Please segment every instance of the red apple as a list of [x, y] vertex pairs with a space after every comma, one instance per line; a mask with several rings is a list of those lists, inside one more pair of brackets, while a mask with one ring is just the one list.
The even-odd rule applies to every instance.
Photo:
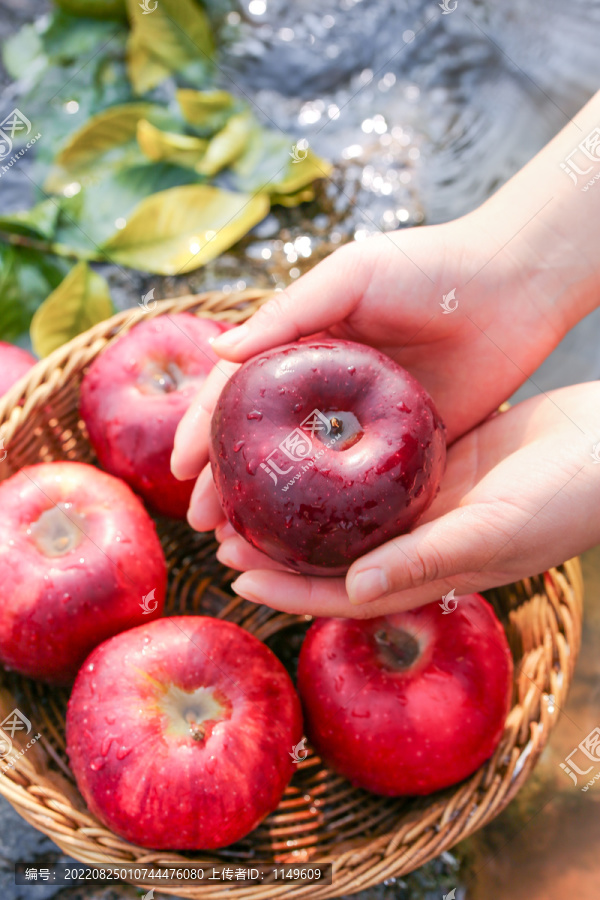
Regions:
[[460, 597], [452, 615], [444, 615], [437, 602], [405, 612], [366, 620], [320, 619], [311, 627], [300, 651], [298, 686], [306, 718], [307, 735], [323, 758], [355, 785], [382, 795], [426, 795], [461, 781], [475, 771], [497, 748], [510, 707], [513, 667], [506, 636], [490, 605], [478, 594]]
[[211, 346], [212, 340], [230, 327], [225, 323], [184, 313], [162, 316], [139, 323], [126, 335], [121, 337], [96, 358], [83, 380], [81, 388], [81, 412], [99, 461], [103, 468], [123, 479], [158, 512], [176, 518], [185, 518], [194, 482], [180, 482], [171, 474], [170, 461], [176, 428], [197, 390], [218, 359]]
[[37, 359], [28, 352], [14, 345], [0, 341], [0, 398], [7, 392], [12, 385], [28, 372], [31, 367], [36, 364]]
[[294, 769], [290, 753], [303, 734], [300, 704], [286, 670], [270, 650], [256, 638], [231, 622], [200, 616], [161, 619], [116, 636], [95, 649], [78, 674], [69, 703], [67, 717], [67, 750], [77, 784], [91, 811], [110, 829], [133, 844], [158, 849], [215, 849], [241, 839], [277, 806]]
[[154, 524], [138, 498], [121, 481], [91, 466], [73, 462], [55, 462], [26, 467], [0, 485], [0, 582], [3, 600], [0, 609], [0, 660], [6, 667], [52, 683], [69, 684], [81, 665], [95, 645], [116, 633], [162, 614], [166, 587], [166, 564]]
[[274, 559], [299, 572], [322, 575], [342, 574], [357, 557], [409, 529], [435, 497], [445, 464], [445, 429], [429, 395], [407, 371], [374, 348], [342, 340], [322, 340], [282, 346], [247, 361], [225, 385], [213, 414], [210, 455], [216, 487], [223, 509], [234, 528], [248, 541]]

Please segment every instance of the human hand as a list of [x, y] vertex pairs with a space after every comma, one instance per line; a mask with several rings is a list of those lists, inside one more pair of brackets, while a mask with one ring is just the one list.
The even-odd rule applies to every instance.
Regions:
[[[566, 388], [530, 399], [476, 427], [449, 448], [447, 469], [439, 495], [413, 531], [386, 543], [355, 562], [344, 578], [317, 578], [292, 574], [251, 547], [227, 523], [217, 530], [221, 545], [217, 556], [225, 564], [245, 571], [233, 585], [239, 595], [290, 613], [363, 618], [387, 614], [436, 600], [453, 589], [457, 597], [515, 581], [554, 566], [600, 542], [600, 470], [592, 456], [593, 446], [600, 438], [600, 384], [596, 382]], [[360, 573], [377, 572], [363, 581], [364, 593], [360, 590]]]

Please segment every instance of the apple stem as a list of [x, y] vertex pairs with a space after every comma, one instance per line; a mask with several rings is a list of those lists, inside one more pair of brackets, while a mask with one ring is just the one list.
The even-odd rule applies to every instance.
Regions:
[[190, 733], [194, 741], [199, 742], [205, 739], [206, 733], [206, 728], [202, 723], [198, 724], [194, 723], [190, 723]]
[[340, 434], [343, 428], [343, 424], [341, 420], [336, 417], [332, 417], [330, 420], [331, 425], [331, 429], [334, 434]]
[[404, 670], [410, 668], [420, 655], [420, 647], [418, 641], [410, 634], [403, 630], [391, 630], [381, 629], [375, 633], [375, 639], [379, 647], [382, 658], [391, 668]]

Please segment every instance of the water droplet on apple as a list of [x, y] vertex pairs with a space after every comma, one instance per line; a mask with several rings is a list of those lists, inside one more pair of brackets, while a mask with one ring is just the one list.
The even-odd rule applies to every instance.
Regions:
[[343, 675], [337, 675], [334, 681], [334, 686], [335, 690], [339, 693], [343, 690], [344, 682], [345, 680]]
[[258, 462], [256, 459], [252, 459], [247, 462], [246, 469], [249, 475], [255, 476], [258, 466]]
[[400, 402], [396, 404], [396, 408], [400, 411], [405, 413], [410, 414], [412, 410], [402, 401], [400, 401]]
[[237, 440], [233, 445], [233, 449], [235, 453], [239, 452], [242, 448], [244, 446], [245, 442], [244, 440]]
[[122, 746], [117, 749], [116, 753], [116, 757], [118, 760], [122, 760], [128, 756], [131, 752], [133, 748], [129, 747], [129, 748]]
[[100, 751], [102, 756], [106, 757], [110, 749], [111, 744], [115, 740], [113, 736], [107, 735], [109, 736], [105, 737], [102, 743]]
[[94, 771], [98, 771], [103, 768], [105, 764], [105, 760], [99, 757], [95, 759], [90, 763], [90, 768]]
[[354, 709], [351, 714], [353, 717], [362, 718], [370, 718], [371, 714], [369, 710], [359, 710], [361, 711]]
[[299, 402], [297, 402], [294, 406], [293, 408], [294, 412], [300, 412], [302, 411], [304, 407], [303, 403]]
[[249, 420], [253, 420], [260, 421], [263, 417], [262, 413], [258, 410], [253, 410], [248, 413], [247, 414], [247, 419]]
[[112, 715], [108, 716], [105, 716], [105, 720], [107, 724], [111, 725], [115, 723], [116, 719], [116, 716]]
[[351, 366], [353, 365], [347, 367], [347, 372], [348, 370], [349, 374], [354, 375], [356, 371], [356, 370], [355, 366]]

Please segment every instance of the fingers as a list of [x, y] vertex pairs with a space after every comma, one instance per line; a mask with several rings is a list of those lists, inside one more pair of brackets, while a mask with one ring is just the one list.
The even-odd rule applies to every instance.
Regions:
[[189, 480], [198, 476], [208, 460], [208, 445], [212, 412], [223, 388], [238, 366], [222, 360], [215, 365], [198, 392], [180, 422], [175, 437], [174, 448], [171, 459], [171, 470], [178, 480]]
[[240, 536], [234, 533], [234, 535], [225, 537], [222, 542], [217, 552], [217, 557], [221, 563], [228, 567], [241, 571], [261, 569], [275, 570], [285, 572], [290, 572], [285, 566], [272, 560], [264, 554], [254, 548]]
[[237, 594], [252, 602], [267, 605], [275, 609], [298, 615], [309, 615], [319, 617], [369, 618], [401, 611], [439, 600], [453, 588], [455, 592], [452, 596], [459, 601], [460, 595], [481, 591], [493, 586], [494, 578], [486, 573], [469, 573], [453, 578], [452, 585], [446, 580], [436, 581], [413, 591], [408, 591], [392, 594], [383, 599], [358, 606], [349, 602], [343, 578], [320, 578], [296, 575], [286, 572], [265, 569], [246, 572], [238, 577], [232, 586]]
[[357, 244], [349, 244], [336, 251], [299, 279], [262, 306], [246, 323], [219, 336], [213, 343], [213, 350], [229, 360], [242, 361], [269, 348], [294, 341], [301, 337], [327, 329], [346, 318], [359, 302], [369, 282], [373, 265], [373, 256], [365, 254]]
[[212, 477], [210, 465], [206, 465], [200, 474], [194, 488], [188, 511], [187, 518], [191, 527], [200, 532], [213, 530], [224, 523], [225, 515], [221, 507]]
[[[518, 516], [514, 508], [505, 509], [500, 502], [491, 515], [488, 507], [477, 504], [459, 508], [417, 528], [411, 533], [395, 538], [353, 563], [346, 576], [346, 588], [350, 602], [356, 605], [372, 602], [393, 594], [416, 591], [434, 583], [451, 584], [453, 578], [465, 572], [475, 572], [486, 567], [507, 543], [505, 529], [517, 531], [519, 527]], [[495, 515], [502, 519], [502, 530], [497, 529], [492, 522]]]

